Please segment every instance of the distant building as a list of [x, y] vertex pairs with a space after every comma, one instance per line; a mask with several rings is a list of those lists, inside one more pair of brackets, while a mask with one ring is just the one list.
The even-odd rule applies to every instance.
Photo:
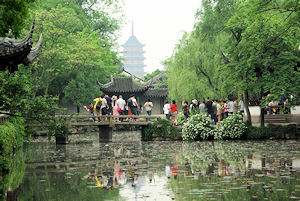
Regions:
[[123, 56], [125, 59], [124, 65], [124, 69], [133, 75], [140, 77], [142, 77], [145, 75], [144, 66], [145, 68], [144, 62], [145, 58], [143, 55], [144, 51], [143, 50], [144, 44], [140, 43], [134, 35], [134, 28], [132, 23], [132, 34], [126, 42], [122, 45], [123, 49]]

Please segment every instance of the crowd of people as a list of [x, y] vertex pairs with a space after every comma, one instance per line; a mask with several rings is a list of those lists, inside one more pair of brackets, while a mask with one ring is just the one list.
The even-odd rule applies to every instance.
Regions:
[[[130, 98], [125, 101], [121, 94], [119, 97], [115, 96], [115, 95], [111, 97], [105, 93], [99, 97], [92, 100], [96, 103], [90, 103], [88, 107], [84, 106], [87, 111], [91, 113], [92, 119], [95, 121], [107, 121], [107, 115], [114, 115], [113, 119], [116, 121], [127, 121], [129, 120], [134, 121], [134, 118], [122, 118], [117, 115], [138, 115], [143, 109], [151, 117], [154, 106], [151, 100], [149, 98], [143, 105], [139, 105], [136, 99], [135, 95], [131, 95]], [[242, 100], [235, 99], [221, 100], [211, 99], [207, 97], [206, 101], [200, 102], [195, 99], [190, 102], [190, 104], [185, 100], [181, 101], [182, 113], [183, 111], [185, 122], [189, 116], [194, 113], [207, 113], [216, 124], [224, 119], [228, 117], [229, 114], [238, 113], [244, 114], [244, 104]], [[173, 125], [175, 126], [178, 124], [177, 119], [178, 112], [178, 108], [175, 100], [172, 100], [172, 102], [166, 101], [163, 108], [163, 114], [165, 114], [167, 120], [171, 120]]]
[[[185, 121], [186, 121], [190, 114], [197, 113], [208, 113], [211, 118], [216, 124], [224, 119], [228, 117], [229, 114], [238, 113], [238, 112], [243, 115], [244, 111], [244, 104], [242, 100], [238, 101], [237, 97], [233, 100], [234, 99], [222, 100], [215, 100], [217, 99], [211, 100], [208, 96], [206, 100], [200, 103], [196, 99], [192, 100], [190, 104], [185, 100], [184, 99], [181, 103], [182, 109], [184, 116]], [[170, 120], [170, 116], [172, 121], [173, 126], [178, 124], [177, 119], [178, 112], [177, 107], [175, 100], [173, 100], [171, 105], [167, 100], [163, 108], [164, 114], [166, 115], [166, 119]]]
[[[129, 99], [125, 101], [122, 96], [123, 95], [119, 95], [119, 97], [115, 96], [115, 95], [111, 97], [107, 94], [104, 94], [99, 97], [92, 100], [96, 103], [91, 103], [90, 102], [89, 107], [85, 106], [83, 107], [87, 110], [86, 111], [90, 112], [93, 120], [96, 121], [107, 121], [107, 115], [115, 115], [114, 120], [117, 121], [127, 121], [130, 119], [128, 118], [119, 118], [118, 115], [137, 115], [142, 111], [140, 110], [145, 109], [146, 113], [150, 116], [152, 113], [153, 108], [153, 104], [150, 99], [147, 100], [143, 106], [138, 104], [135, 95], [131, 95]], [[130, 120], [134, 121], [134, 118]]]

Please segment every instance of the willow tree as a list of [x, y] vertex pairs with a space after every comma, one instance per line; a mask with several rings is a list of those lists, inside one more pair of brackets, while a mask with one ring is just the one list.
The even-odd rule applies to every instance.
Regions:
[[203, 99], [208, 96], [215, 98], [223, 98], [227, 97], [227, 92], [222, 86], [223, 78], [219, 76], [218, 66], [225, 64], [219, 47], [224, 47], [230, 37], [230, 34], [226, 32], [225, 28], [227, 21], [232, 15], [235, 8], [234, 0], [226, 1], [221, 0], [212, 2], [213, 1], [205, 0], [202, 3], [202, 8], [197, 12], [196, 17], [198, 21], [194, 26], [194, 30], [190, 33], [185, 34], [179, 43], [175, 48], [173, 54], [165, 63], [168, 69], [169, 96], [178, 100], [186, 99], [190, 100], [194, 98]]

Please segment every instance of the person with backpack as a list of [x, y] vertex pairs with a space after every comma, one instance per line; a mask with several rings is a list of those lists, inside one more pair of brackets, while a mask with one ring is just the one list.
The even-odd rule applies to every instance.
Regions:
[[[101, 110], [102, 116], [110, 114], [109, 113], [109, 108], [110, 108], [108, 104], [107, 105], [107, 101], [105, 97], [107, 95], [102, 95], [101, 98], [102, 99]], [[104, 121], [107, 121], [107, 117], [105, 117]], [[102, 118], [101, 119], [102, 121]]]
[[133, 115], [137, 115], [137, 111], [139, 108], [138, 104], [135, 98], [135, 95], [132, 95], [130, 99], [128, 101], [128, 106], [129, 106], [131, 111]]
[[101, 96], [98, 98], [96, 98], [92, 101], [95, 101], [94, 109], [95, 115], [96, 116], [95, 120], [97, 120], [97, 117], [99, 122], [101, 121], [101, 114], [102, 116], [101, 111], [102, 100]]
[[104, 95], [106, 96], [104, 96], [106, 100], [108, 107], [108, 109], [107, 110], [109, 115], [113, 114], [112, 113], [112, 98], [108, 96], [110, 95], [106, 94]]

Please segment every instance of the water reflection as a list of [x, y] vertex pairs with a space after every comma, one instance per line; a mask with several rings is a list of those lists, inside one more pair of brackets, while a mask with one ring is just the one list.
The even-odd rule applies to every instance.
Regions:
[[25, 179], [20, 187], [21, 192], [17, 200], [175, 200], [277, 200], [300, 199], [300, 143], [296, 141], [282, 141], [244, 142], [231, 141], [186, 143], [176, 142], [129, 142], [99, 143], [95, 141], [90, 143], [72, 144], [64, 146], [57, 146], [53, 143], [39, 143], [35, 142], [24, 146], [27, 157]]

